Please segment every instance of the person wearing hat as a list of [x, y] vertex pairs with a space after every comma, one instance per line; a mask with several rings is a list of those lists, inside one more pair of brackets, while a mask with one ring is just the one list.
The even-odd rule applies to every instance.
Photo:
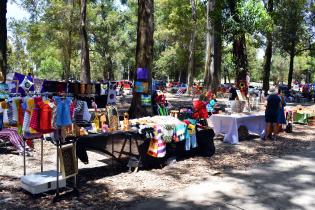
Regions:
[[278, 127], [277, 129], [278, 118], [281, 106], [281, 100], [279, 96], [277, 94], [275, 87], [271, 87], [268, 92], [267, 103], [265, 113], [266, 128], [265, 131], [265, 138], [266, 140], [271, 139], [273, 133], [273, 136], [275, 140], [277, 133], [278, 135]]

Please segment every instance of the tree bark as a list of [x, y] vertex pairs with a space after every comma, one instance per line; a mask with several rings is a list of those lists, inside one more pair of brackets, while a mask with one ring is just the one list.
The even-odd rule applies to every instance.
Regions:
[[[69, 80], [71, 70], [71, 66], [72, 50], [72, 46], [73, 42], [72, 41], [73, 29], [71, 25], [68, 29], [67, 33], [66, 50], [65, 66], [64, 73], [64, 78], [65, 80]], [[73, 15], [75, 4], [74, 0], [68, 0], [68, 4], [73, 6], [72, 7], [70, 13], [70, 24], [72, 23], [73, 19]]]
[[213, 32], [214, 30], [212, 26], [212, 22], [210, 17], [210, 13], [213, 12], [214, 8], [215, 0], [208, 0], [207, 5], [207, 16], [206, 31], [207, 29], [206, 36], [206, 59], [205, 64], [204, 83], [205, 87], [208, 89], [210, 88], [212, 80], [211, 67], [213, 70], [213, 61], [212, 63], [213, 57], [214, 52], [213, 54], [214, 37]]
[[108, 76], [110, 77], [108, 77], [110, 81], [111, 81], [115, 80], [113, 68], [113, 64], [111, 56], [108, 56], [107, 59], [107, 66]]
[[[153, 46], [154, 42], [153, 38], [154, 30], [154, 0], [138, 0], [138, 12], [137, 35], [136, 60], [136, 68], [147, 68], [149, 72], [149, 77], [148, 81], [149, 85], [149, 91], [152, 96], [152, 72], [151, 74], [153, 55]], [[133, 97], [129, 113], [130, 118], [137, 118], [145, 116], [152, 116], [152, 106], [148, 107], [141, 107], [141, 94], [134, 92], [133, 93]], [[134, 80], [136, 80], [136, 74], [134, 74]]]
[[86, 14], [87, 4], [87, 0], [81, 0], [80, 20], [80, 28], [81, 48], [81, 67], [80, 78], [81, 82], [85, 84], [90, 83], [91, 79], [90, 70], [89, 51], [88, 36], [87, 37], [86, 22]]
[[4, 78], [4, 82], [6, 80], [7, 66], [7, 27], [6, 22], [7, 4], [7, 0], [1, 0], [0, 3], [0, 73], [1, 71]]
[[291, 89], [292, 85], [291, 86], [292, 82], [294, 67], [294, 62], [295, 54], [294, 49], [292, 49], [290, 55], [290, 63], [288, 77], [288, 88]]
[[189, 87], [187, 92], [190, 93], [190, 89], [192, 86], [194, 78], [195, 68], [195, 52], [196, 40], [197, 22], [196, 4], [196, 0], [190, 0], [191, 5], [192, 17], [193, 23], [193, 27], [191, 32], [189, 48], [189, 58], [188, 62], [187, 79], [188, 87]]
[[272, 49], [273, 43], [272, 36], [273, 35], [269, 34], [267, 36], [267, 44], [265, 52], [265, 61], [264, 65], [263, 80], [263, 89], [266, 93], [269, 89], [269, 83], [270, 77], [271, 65], [272, 53]]
[[235, 36], [233, 44], [233, 52], [234, 60], [236, 68], [236, 81], [246, 80], [246, 75], [248, 71], [248, 64], [246, 48], [246, 42], [245, 35], [244, 33], [238, 36]]
[[[248, 63], [246, 47], [246, 40], [244, 31], [238, 31], [234, 34], [233, 39], [234, 39], [233, 44], [233, 57], [236, 70], [236, 81], [238, 82], [242, 80], [246, 80], [246, 76], [248, 72]], [[230, 0], [229, 3], [231, 14], [232, 15], [235, 22], [239, 23], [240, 19], [236, 10], [237, 1], [233, 0]]]
[[106, 62], [103, 66], [103, 80], [106, 81], [107, 81], [109, 77], [107, 69], [107, 64]]
[[222, 58], [222, 30], [223, 32], [222, 25], [222, 13], [221, 15], [222, 9], [222, 2], [218, 1], [216, 1], [215, 6], [215, 11], [220, 12], [219, 14], [216, 18], [214, 24], [215, 33], [214, 34], [214, 48], [213, 67], [214, 67], [212, 79], [211, 90], [216, 93], [219, 85], [221, 84]]
[[[222, 35], [221, 17], [221, 5], [219, 1], [213, 0], [208, 0], [207, 11], [207, 33], [206, 37], [207, 43], [206, 54], [205, 73], [204, 82], [206, 87], [211, 89], [212, 92], [216, 92], [219, 84], [221, 83], [221, 74], [222, 52], [222, 40], [221, 33]], [[220, 13], [212, 18], [209, 16], [215, 11], [220, 12]]]
[[64, 74], [65, 80], [68, 80], [70, 76], [71, 69], [71, 65], [72, 49], [72, 31], [70, 28], [68, 32], [66, 51], [65, 66], [65, 70]]
[[[263, 89], [265, 92], [266, 94], [269, 89], [269, 85], [271, 66], [272, 55], [273, 41], [273, 37], [271, 32], [267, 34], [267, 44], [265, 52], [265, 61], [264, 65], [263, 82]], [[267, 7], [267, 11], [270, 15], [273, 11], [273, 0], [269, 0], [268, 3]]]

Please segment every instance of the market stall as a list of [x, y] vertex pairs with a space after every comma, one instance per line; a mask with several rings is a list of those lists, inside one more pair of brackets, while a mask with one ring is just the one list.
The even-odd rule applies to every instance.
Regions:
[[245, 126], [251, 134], [252, 133], [256, 134], [260, 136], [261, 136], [264, 130], [266, 125], [265, 120], [265, 114], [263, 113], [251, 113], [247, 114], [241, 113], [237, 113], [233, 114], [217, 114], [210, 116], [209, 120], [212, 124], [214, 129], [215, 134], [224, 134], [224, 142], [232, 144], [237, 144], [239, 141], [239, 133], [238, 128], [239, 130], [240, 126]]
[[286, 115], [290, 115], [293, 120], [294, 123], [307, 124], [308, 124], [311, 118], [315, 116], [315, 107], [313, 106], [299, 106], [301, 105], [294, 107], [286, 107], [285, 109]]
[[77, 140], [77, 156], [83, 163], [88, 164], [88, 158], [87, 151], [93, 151], [102, 153], [108, 155], [113, 159], [119, 161], [123, 154], [129, 157], [134, 156], [138, 157], [139, 153], [139, 139], [136, 132], [119, 130], [120, 131], [109, 132], [105, 133], [91, 134], [84, 136], [79, 137]]

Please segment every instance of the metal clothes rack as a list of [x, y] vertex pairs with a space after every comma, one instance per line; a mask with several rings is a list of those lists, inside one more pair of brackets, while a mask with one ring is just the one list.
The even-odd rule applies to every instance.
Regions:
[[[59, 149], [61, 149], [63, 145], [71, 144], [72, 142], [74, 149], [76, 164], [77, 169], [78, 167], [78, 162], [76, 154], [76, 138], [75, 136], [73, 141], [69, 141], [63, 144], [60, 138], [51, 141], [56, 147], [56, 191], [54, 199], [53, 197], [53, 202], [56, 202], [60, 200], [59, 175], [60, 171], [60, 166]], [[26, 95], [30, 96], [30, 95], [34, 96], [35, 95], [42, 95], [49, 96], [47, 95], [54, 96], [73, 96], [73, 94], [67, 93], [58, 93], [58, 94], [50, 92], [46, 92], [44, 93], [27, 93]], [[24, 177], [26, 174], [26, 139], [23, 138], [23, 169]], [[42, 137], [41, 140], [41, 168], [41, 174], [43, 171], [43, 143], [44, 139]], [[77, 173], [74, 177], [73, 192], [77, 195], [78, 195], [77, 184]]]
[[[56, 140], [54, 143], [52, 140], [52, 142], [56, 147], [56, 182], [56, 193], [54, 199], [53, 197], [53, 202], [59, 201], [60, 197], [59, 178], [60, 168], [59, 149], [64, 145], [70, 144], [72, 143], [74, 147], [75, 155], [76, 153], [76, 144], [75, 140], [73, 141], [68, 141], [67, 143], [63, 144], [60, 140]], [[24, 177], [26, 174], [26, 139], [23, 139], [23, 165]], [[43, 169], [43, 143], [44, 139], [42, 137], [41, 139], [41, 156], [40, 160], [41, 164], [41, 174], [44, 170]], [[78, 194], [77, 185], [77, 173], [74, 177], [73, 192], [76, 194]], [[78, 164], [78, 161], [76, 156], [76, 164]]]

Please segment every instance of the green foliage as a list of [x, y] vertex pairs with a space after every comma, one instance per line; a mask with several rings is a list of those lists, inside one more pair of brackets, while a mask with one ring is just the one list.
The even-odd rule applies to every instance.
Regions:
[[300, 49], [304, 48], [306, 39], [308, 38], [307, 27], [304, 20], [305, 16], [306, 8], [306, 4], [307, 0], [279, 0], [276, 5], [275, 18], [276, 27], [275, 34], [276, 40], [275, 38], [276, 45], [280, 48], [282, 53], [286, 53], [295, 55], [298, 54]]
[[249, 34], [253, 36], [258, 39], [260, 38], [257, 34], [266, 33], [272, 31], [273, 21], [271, 17], [266, 10], [261, 0], [240, 0], [236, 1], [236, 9], [237, 19], [232, 15], [229, 7], [228, 6], [230, 0], [226, 0], [227, 4], [226, 2], [223, 18], [223, 23], [224, 33], [227, 40], [232, 41], [233, 36], [237, 36], [239, 34], [244, 33]]
[[[305, 69], [309, 69], [315, 74], [314, 51], [310, 52], [301, 50], [310, 46], [314, 47], [314, 4], [308, 0], [275, 0], [275, 10], [273, 14], [268, 14], [261, 0], [223, 0], [218, 2], [223, 8], [223, 15], [217, 10], [210, 14], [212, 19], [222, 18], [223, 36], [223, 43], [222, 76], [227, 75], [234, 80], [235, 68], [233, 64], [232, 45], [233, 37], [241, 33], [246, 33], [247, 57], [252, 81], [260, 81], [262, 74], [262, 61], [256, 58], [257, 49], [261, 47], [267, 32], [273, 32], [277, 50], [273, 59], [271, 77], [276, 82], [286, 79], [288, 63], [287, 54], [294, 44], [296, 53], [303, 53], [297, 57], [294, 67], [294, 78], [298, 79]], [[60, 79], [65, 75], [66, 71], [75, 77], [80, 72], [79, 7], [78, 0], [13, 0], [30, 13], [30, 19], [22, 21], [9, 20], [9, 31], [10, 29], [8, 60], [9, 70], [25, 73], [33, 71], [35, 75], [43, 78]], [[112, 71], [116, 79], [127, 78], [129, 72], [135, 69], [135, 64], [137, 16], [137, 0], [95, 0], [88, 1], [87, 24], [90, 48], [90, 57], [92, 78], [96, 80], [102, 79], [105, 71]], [[186, 73], [188, 64], [188, 51], [191, 31], [193, 27], [190, 2], [186, 0], [155, 0], [155, 22], [153, 76], [157, 79], [164, 79], [168, 78], [177, 80]], [[206, 0], [197, 2], [197, 17], [196, 66], [195, 79], [203, 78], [205, 57], [206, 11]], [[237, 21], [232, 15], [229, 5], [236, 2]], [[280, 49], [283, 54], [278, 54]]]
[[[189, 53], [188, 51], [191, 31], [193, 24], [191, 14], [191, 6], [189, 1], [175, 0], [156, 0], [155, 3], [156, 17], [155, 46], [155, 55], [153, 73], [156, 78], [159, 79], [169, 76], [177, 81], [180, 75], [183, 77], [187, 69]], [[205, 39], [204, 41], [205, 31], [205, 11], [205, 4], [197, 3], [197, 30], [196, 53], [196, 70], [195, 74], [197, 78], [202, 73], [203, 69]]]

